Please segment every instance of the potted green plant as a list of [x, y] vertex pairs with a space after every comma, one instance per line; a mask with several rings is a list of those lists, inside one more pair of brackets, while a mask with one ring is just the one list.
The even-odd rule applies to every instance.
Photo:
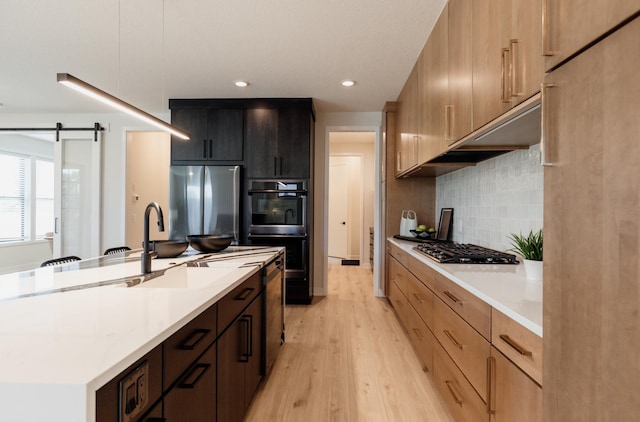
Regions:
[[517, 253], [523, 257], [527, 278], [531, 280], [542, 280], [543, 243], [543, 235], [542, 228], [536, 232], [530, 231], [529, 235], [519, 235], [512, 233], [510, 236], [511, 243], [513, 247], [509, 250]]

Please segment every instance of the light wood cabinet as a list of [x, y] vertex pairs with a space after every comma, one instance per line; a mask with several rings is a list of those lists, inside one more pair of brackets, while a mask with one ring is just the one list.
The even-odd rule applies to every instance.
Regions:
[[492, 347], [489, 362], [489, 396], [487, 406], [491, 422], [542, 422], [542, 388], [531, 379], [514, 364], [507, 359], [498, 349]]
[[421, 62], [418, 60], [404, 86], [397, 100], [397, 122], [396, 145], [396, 177], [418, 165], [418, 146], [420, 134], [419, 133], [420, 125], [419, 120], [421, 115], [420, 92], [420, 70]]
[[425, 370], [431, 373], [436, 386], [457, 421], [482, 421], [505, 422], [509, 421], [542, 422], [542, 338], [538, 336], [503, 313], [493, 308], [434, 269], [392, 242], [387, 243], [389, 266], [389, 299], [408, 335]]
[[[640, 298], [638, 284], [640, 245], [640, 181], [638, 166], [640, 159], [640, 118], [640, 81], [638, 74], [640, 63], [640, 16], [547, 75], [545, 81], [553, 85], [543, 91], [544, 152], [543, 159], [551, 165], [544, 168], [544, 219], [545, 241], [544, 280], [544, 421], [575, 421], [593, 420], [634, 421], [640, 413], [640, 361], [637, 356], [640, 345]], [[581, 15], [585, 25], [591, 25], [590, 14]], [[570, 31], [571, 26], [559, 30]]]
[[447, 50], [448, 68], [448, 103], [445, 112], [445, 131], [447, 144], [451, 144], [472, 132], [473, 128], [472, 113], [472, 100], [473, 96], [472, 85], [472, 24], [473, 2], [468, 0], [449, 0], [448, 7], [448, 46]]
[[545, 56], [545, 69], [549, 70], [555, 67], [583, 48], [603, 35], [636, 13], [640, 10], [640, 2], [633, 0], [590, 0], [586, 2], [582, 0], [544, 0], [545, 8], [544, 12], [543, 47]]
[[448, 8], [446, 5], [431, 33], [419, 59], [421, 64], [420, 105], [422, 109], [420, 123], [421, 127], [419, 139], [418, 153], [418, 164], [423, 163], [445, 152], [447, 148], [445, 121], [448, 107]]
[[490, 340], [491, 320], [491, 306], [486, 303], [458, 285], [452, 282], [440, 273], [435, 273], [434, 281], [435, 291], [439, 298], [459, 315], [470, 325], [488, 341]]
[[434, 368], [433, 372], [435, 384], [441, 396], [447, 404], [448, 408], [454, 416], [455, 420], [459, 422], [471, 422], [488, 421], [489, 417], [486, 410], [486, 405], [460, 370], [438, 342], [434, 349]]
[[473, 5], [473, 129], [478, 129], [539, 91], [543, 76], [542, 40], [541, 27], [542, 5], [541, 1], [520, 0], [474, 0]]
[[490, 343], [485, 339], [459, 316], [440, 300], [436, 299], [434, 303], [434, 334], [448, 354], [464, 374], [483, 400], [487, 398], [486, 362], [490, 354]]
[[491, 343], [540, 385], [542, 385], [542, 350], [543, 346], [542, 342], [542, 338], [522, 326], [496, 309], [492, 309], [492, 318]]

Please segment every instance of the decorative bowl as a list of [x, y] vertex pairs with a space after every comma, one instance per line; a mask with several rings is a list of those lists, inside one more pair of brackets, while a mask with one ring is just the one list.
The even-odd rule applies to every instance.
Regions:
[[171, 240], [153, 240], [149, 242], [149, 250], [157, 252], [157, 258], [169, 258], [176, 257], [184, 253], [189, 245], [189, 241]]
[[188, 235], [187, 238], [192, 248], [193, 248], [201, 252], [218, 252], [223, 250], [229, 246], [232, 242], [234, 238], [232, 235]]

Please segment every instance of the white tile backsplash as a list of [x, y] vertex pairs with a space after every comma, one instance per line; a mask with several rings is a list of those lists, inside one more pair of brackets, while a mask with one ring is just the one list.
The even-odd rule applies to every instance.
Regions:
[[436, 178], [436, 214], [439, 218], [441, 208], [448, 207], [454, 208], [453, 240], [462, 243], [472, 243], [499, 250], [506, 250], [511, 247], [508, 237], [510, 233], [525, 233], [542, 228], [543, 216], [543, 168], [540, 164], [539, 145], [534, 145], [528, 149], [516, 151], [479, 163], [474, 167], [465, 168]]

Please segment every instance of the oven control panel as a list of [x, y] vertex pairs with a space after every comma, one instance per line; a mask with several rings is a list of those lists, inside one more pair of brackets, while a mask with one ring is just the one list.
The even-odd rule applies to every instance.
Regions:
[[123, 379], [120, 383], [120, 418], [119, 422], [130, 422], [136, 419], [147, 406], [148, 402], [148, 392], [149, 362], [144, 362]]

